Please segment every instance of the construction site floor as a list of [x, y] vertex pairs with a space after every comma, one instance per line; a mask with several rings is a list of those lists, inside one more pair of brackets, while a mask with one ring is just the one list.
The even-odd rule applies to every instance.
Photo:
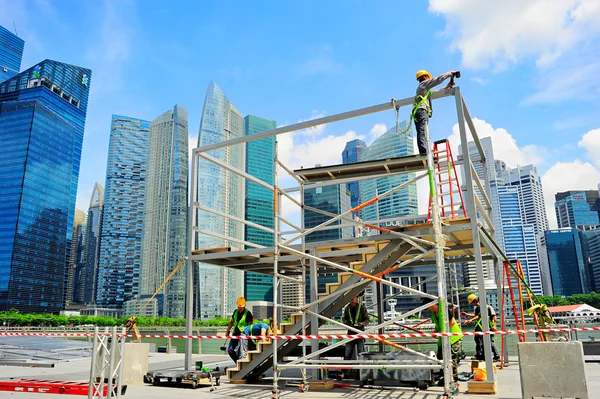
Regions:
[[[271, 385], [233, 385], [224, 380], [215, 392], [209, 392], [209, 388], [190, 389], [155, 386], [144, 384], [129, 384], [124, 399], [185, 398], [196, 399], [200, 397], [209, 399], [242, 398], [271, 399]], [[281, 381], [281, 398], [292, 399], [302, 399], [315, 398], [324, 399], [353, 398], [357, 397], [378, 399], [389, 398], [431, 399], [441, 398], [443, 388], [433, 387], [419, 392], [396, 390], [360, 389], [336, 388], [326, 391], [310, 391], [302, 394], [296, 388], [284, 386], [285, 381]], [[0, 379], [5, 380], [11, 377], [22, 377], [76, 381], [85, 381], [89, 379], [90, 358], [56, 363], [54, 368], [34, 368], [10, 366], [0, 366]], [[518, 364], [514, 361], [511, 366], [498, 371], [498, 395], [473, 395], [465, 394], [467, 383], [461, 382], [459, 397], [478, 399], [521, 399], [520, 381]], [[164, 354], [152, 353], [149, 359], [149, 371], [153, 371], [182, 368], [184, 354]], [[586, 363], [585, 367], [590, 399], [600, 399], [600, 363]], [[218, 366], [222, 367], [232, 364], [226, 355], [195, 355], [193, 361], [202, 360], [204, 365], [212, 368]], [[54, 397], [64, 399], [66, 395], [56, 395], [48, 394], [0, 392], [0, 397], [9, 397], [17, 399], [40, 398], [50, 399]], [[469, 371], [469, 363], [462, 362], [459, 371]]]

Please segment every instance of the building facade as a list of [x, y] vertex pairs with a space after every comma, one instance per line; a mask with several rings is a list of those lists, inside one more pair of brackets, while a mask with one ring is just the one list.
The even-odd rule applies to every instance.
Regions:
[[[221, 267], [199, 263], [195, 280], [196, 306], [196, 314], [198, 318], [205, 319], [231, 315], [236, 308], [235, 300], [243, 294], [243, 272]], [[198, 202], [200, 206], [242, 219], [244, 218], [245, 186], [244, 179], [232, 172], [201, 157], [198, 164]], [[244, 120], [239, 112], [230, 102], [226, 94], [212, 81], [207, 89], [201, 121], [198, 142], [199, 147], [244, 136]], [[197, 249], [229, 246], [240, 248], [244, 245], [230, 239], [244, 240], [244, 224], [231, 219], [225, 218], [209, 211], [199, 209], [196, 215], [199, 231], [195, 239]], [[230, 166], [241, 170], [245, 169], [245, 145], [242, 144], [210, 151], [209, 155]]]
[[69, 257], [68, 275], [66, 295], [66, 304], [69, 305], [73, 303], [78, 303], [77, 298], [74, 294], [75, 288], [78, 281], [76, 278], [78, 272], [83, 261], [84, 237], [86, 213], [80, 209], [75, 209], [73, 229], [71, 239], [71, 245]]
[[14, 76], [20, 72], [20, 70], [24, 48], [24, 41], [4, 27], [0, 26], [0, 83]]
[[[245, 172], [271, 185], [273, 184], [275, 171], [274, 166], [275, 146], [276, 136], [246, 142]], [[245, 220], [270, 228], [274, 228], [274, 215], [273, 192], [261, 186], [246, 179], [245, 184], [246, 195], [245, 200]], [[273, 281], [271, 276], [252, 272], [246, 272], [244, 278], [244, 290], [247, 301], [273, 301]], [[252, 115], [248, 115], [244, 118], [245, 134], [249, 135], [276, 128], [276, 121], [262, 118]], [[249, 242], [267, 247], [273, 246], [273, 234], [245, 224], [244, 228], [245, 240]]]
[[[342, 160], [343, 164], [355, 163], [360, 161], [363, 155], [363, 151], [367, 148], [367, 144], [363, 141], [359, 139], [357, 139], [347, 142], [345, 148], [342, 153]], [[361, 203], [360, 187], [359, 182], [351, 182], [346, 185], [348, 190], [350, 191], [351, 204], [352, 208], [356, 207], [357, 205]]]
[[[350, 193], [346, 188], [346, 185], [333, 185], [304, 190], [304, 205], [337, 215], [351, 210]], [[312, 242], [352, 238], [352, 227], [341, 227], [343, 228], [322, 229], [306, 235], [306, 242]], [[306, 230], [317, 226], [332, 218], [332, 216], [328, 216], [311, 210], [304, 210], [304, 223]], [[328, 225], [333, 226], [342, 224], [342, 221], [339, 220]]]
[[597, 191], [590, 190], [588, 191], [569, 191], [555, 194], [555, 211], [559, 228], [564, 228], [571, 227], [583, 230], [588, 230], [595, 229], [600, 223], [597, 209], [598, 195]]
[[[143, 233], [140, 279], [140, 295], [153, 295], [176, 267], [187, 255], [187, 218], [189, 157], [188, 152], [188, 112], [182, 107], [176, 104], [174, 108], [162, 114], [151, 122], [148, 143], [147, 173], [144, 200]], [[158, 309], [158, 315], [176, 318], [185, 317], [185, 268], [180, 268], [170, 279], [161, 292], [164, 296], [163, 308]]]
[[1, 83], [0, 84], [0, 140], [3, 146], [3, 154], [11, 154], [0, 158], [0, 294], [0, 310], [16, 309], [29, 312], [58, 313], [63, 309], [68, 279], [68, 268], [81, 154], [91, 74], [89, 69], [50, 60], [45, 60]]
[[546, 231], [545, 236], [549, 263], [551, 272], [552, 284], [554, 295], [565, 296], [588, 293], [590, 291], [589, 276], [586, 267], [586, 255], [584, 249], [582, 232], [575, 228], [568, 227], [559, 229]]
[[94, 304], [95, 298], [97, 288], [97, 280], [99, 256], [100, 244], [100, 238], [104, 193], [104, 189], [99, 183], [95, 183], [90, 202], [86, 218], [84, 239], [83, 266], [77, 274], [77, 279], [78, 285], [75, 291], [78, 303]]
[[148, 151], [148, 141], [150, 125], [149, 121], [124, 116], [112, 115], [108, 156], [100, 250], [96, 303], [100, 306], [121, 309], [124, 302], [133, 298], [139, 294], [139, 281], [142, 239]]

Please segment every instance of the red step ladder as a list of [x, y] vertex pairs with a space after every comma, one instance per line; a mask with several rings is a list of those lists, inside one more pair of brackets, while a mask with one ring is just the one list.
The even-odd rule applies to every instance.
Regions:
[[[446, 138], [435, 142], [433, 147], [434, 171], [435, 175], [433, 184], [440, 200], [441, 219], [454, 219], [458, 217], [467, 217], [466, 210], [460, 185], [458, 181], [458, 177], [449, 142]], [[428, 220], [431, 220], [431, 197], [430, 195], [428, 210]]]
[[[56, 380], [47, 380], [23, 378], [11, 378], [10, 380], [0, 381], [0, 391], [22, 392], [37, 393], [61, 394], [82, 395], [88, 396], [89, 386], [89, 382], [79, 382]], [[106, 396], [108, 392], [108, 384], [104, 386], [103, 395]], [[126, 387], [124, 384], [121, 390], [121, 394], [125, 393]]]

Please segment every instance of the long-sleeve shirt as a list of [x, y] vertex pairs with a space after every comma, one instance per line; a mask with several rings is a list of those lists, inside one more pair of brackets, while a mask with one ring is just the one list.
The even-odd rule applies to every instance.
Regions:
[[343, 320], [344, 324], [354, 327], [360, 330], [364, 330], [369, 323], [369, 316], [366, 307], [358, 303], [357, 307], [352, 307], [352, 305], [348, 305], [345, 309], [343, 315]]
[[[420, 96], [425, 96], [429, 90], [441, 84], [445, 80], [452, 76], [452, 72], [447, 72], [437, 77], [433, 78], [420, 82], [418, 87], [417, 87], [415, 99], [415, 105], [419, 103], [421, 98]], [[422, 109], [428, 109], [432, 110], [432, 106], [431, 97], [427, 97], [427, 102], [424, 102], [417, 108]], [[426, 106], [428, 102], [429, 107]]]

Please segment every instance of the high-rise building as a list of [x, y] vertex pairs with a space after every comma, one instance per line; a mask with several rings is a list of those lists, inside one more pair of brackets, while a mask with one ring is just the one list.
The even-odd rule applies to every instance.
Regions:
[[0, 140], [4, 156], [0, 160], [0, 267], [0, 311], [12, 308], [29, 312], [56, 313], [63, 309], [68, 277], [68, 266], [78, 179], [91, 73], [89, 69], [49, 60], [45, 60], [0, 84]]
[[[362, 210], [362, 219], [371, 222], [376, 220], [418, 215], [418, 207], [416, 187], [416, 183], [414, 183], [367, 207]], [[362, 151], [361, 161], [366, 161], [408, 156], [414, 154], [413, 141], [413, 136], [411, 132], [397, 136], [395, 127], [390, 129]], [[415, 173], [407, 173], [366, 180], [359, 181], [361, 201], [364, 202], [409, 181], [415, 177]], [[406, 122], [401, 122], [402, 130], [406, 129]], [[390, 225], [394, 222], [386, 222], [381, 225]]]
[[80, 209], [75, 209], [74, 221], [71, 239], [71, 244], [68, 271], [68, 280], [66, 294], [66, 304], [68, 305], [75, 302], [79, 302], [74, 298], [74, 291], [77, 286], [77, 281], [76, 277], [81, 265], [83, 261], [85, 223], [86, 213]]
[[[246, 144], [245, 168], [247, 173], [269, 184], [273, 184], [275, 171], [274, 167], [275, 145], [276, 138], [274, 136], [248, 142]], [[270, 228], [274, 228], [273, 199], [273, 192], [268, 189], [246, 179], [245, 184], [246, 195], [245, 202], [245, 220]], [[271, 276], [253, 272], [246, 272], [244, 280], [244, 290], [247, 301], [273, 301], [273, 282]], [[276, 121], [269, 120], [252, 115], [248, 115], [244, 118], [245, 128], [245, 134], [249, 135], [276, 128]], [[251, 226], [245, 225], [245, 240], [252, 243], [268, 247], [273, 246], [273, 234]]]
[[88, 304], [95, 303], [95, 296], [97, 289], [97, 279], [100, 244], [100, 236], [104, 193], [104, 189], [99, 183], [95, 183], [88, 210], [86, 219], [84, 239], [84, 254], [83, 252], [84, 266], [80, 278], [78, 286], [78, 290], [80, 293], [80, 302]]
[[0, 25], [0, 83], [14, 76], [20, 72], [22, 57], [24, 49], [24, 41], [20, 38], [5, 28]]
[[96, 303], [100, 306], [121, 309], [124, 302], [139, 294], [139, 280], [147, 167], [149, 130], [151, 122], [131, 117], [112, 115], [108, 156], [100, 250]]
[[569, 191], [555, 194], [555, 211], [559, 228], [573, 227], [583, 230], [595, 229], [600, 223], [597, 208], [597, 204], [599, 200], [597, 191], [591, 190], [587, 191]]
[[[188, 112], [182, 107], [176, 104], [173, 109], [162, 114], [151, 122], [148, 143], [147, 173], [144, 199], [143, 236], [140, 275], [140, 294], [152, 296], [187, 254], [187, 227], [188, 175], [189, 160], [188, 151]], [[176, 318], [185, 317], [185, 268], [180, 268], [170, 279], [162, 292], [164, 296], [163, 308], [158, 310], [158, 314]]]
[[[196, 314], [198, 318], [205, 319], [229, 315], [236, 309], [235, 300], [243, 294], [243, 272], [217, 266], [199, 264], [196, 281]], [[245, 187], [244, 180], [238, 175], [201, 157], [198, 164], [198, 204], [202, 207], [213, 209], [221, 213], [243, 219], [244, 215], [244, 195]], [[226, 94], [212, 81], [207, 89], [200, 127], [198, 142], [199, 147], [244, 136], [244, 121], [240, 113], [230, 102]], [[244, 246], [228, 238], [244, 240], [244, 224], [201, 209], [196, 214], [199, 231], [196, 237], [196, 249], [231, 246], [239, 248]], [[230, 166], [241, 170], [245, 169], [245, 144], [241, 144], [210, 151], [209, 155]]]
[[[342, 160], [343, 164], [355, 163], [360, 161], [363, 155], [363, 151], [367, 148], [367, 144], [363, 141], [359, 139], [357, 139], [347, 142], [345, 148], [342, 153]], [[357, 205], [361, 203], [360, 189], [359, 182], [351, 182], [346, 185], [348, 190], [350, 191], [351, 203], [352, 208], [356, 207]]]
[[[304, 205], [311, 207], [337, 215], [344, 213], [351, 209], [350, 194], [345, 185], [330, 185], [332, 186], [319, 187], [312, 189], [306, 189], [304, 192]], [[306, 242], [312, 242], [341, 239], [352, 238], [352, 227], [343, 227], [332, 229], [322, 229], [306, 235]], [[305, 228], [308, 229], [318, 226], [333, 217], [309, 210], [304, 210], [304, 220]], [[339, 220], [328, 225], [333, 226], [345, 223]]]
[[589, 285], [590, 290], [594, 292], [600, 292], [600, 229], [582, 231], [584, 247], [586, 266], [587, 272], [588, 270]]
[[554, 295], [565, 296], [588, 293], [590, 290], [589, 279], [589, 275], [586, 269], [586, 255], [584, 249], [582, 232], [575, 228], [568, 227], [554, 230], [549, 230], [545, 232], [545, 237], [550, 268]]

